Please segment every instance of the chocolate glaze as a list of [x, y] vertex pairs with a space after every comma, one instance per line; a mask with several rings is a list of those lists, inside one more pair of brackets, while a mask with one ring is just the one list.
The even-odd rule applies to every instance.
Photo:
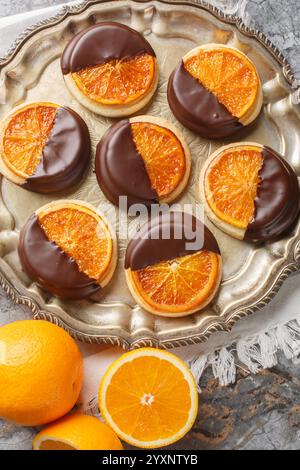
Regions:
[[37, 216], [32, 214], [20, 232], [18, 251], [22, 266], [27, 275], [43, 289], [51, 293], [66, 299], [79, 299], [86, 298], [98, 291], [101, 287], [95, 280], [91, 279], [84, 273], [79, 271], [78, 267], [75, 261], [65, 253], [53, 242], [48, 239], [38, 220]]
[[[194, 216], [180, 212], [161, 213], [158, 217], [152, 219], [147, 223], [143, 225], [135, 238], [130, 241], [127, 247], [125, 261], [125, 269], [138, 270], [160, 262], [169, 260], [201, 250], [206, 250], [221, 254], [215, 238], [208, 228], [197, 219]], [[195, 248], [187, 247], [187, 243], [190, 243], [196, 240], [196, 235], [193, 233], [197, 230], [203, 230], [203, 242], [202, 246]], [[169, 227], [170, 238], [164, 239], [162, 235], [164, 230], [168, 230]], [[191, 229], [187, 233], [182, 229], [188, 225]], [[177, 233], [181, 234], [180, 238], [175, 238]]]
[[61, 57], [61, 66], [63, 74], [67, 74], [71, 72], [76, 72], [87, 67], [98, 65], [116, 59], [124, 59], [146, 53], [155, 57], [155, 52], [147, 41], [141, 34], [129, 27], [115, 22], [102, 22], [86, 29], [75, 35], [65, 48]]
[[294, 222], [299, 213], [300, 203], [300, 195], [297, 177], [294, 171], [287, 161], [271, 148], [264, 146], [262, 150], [263, 163], [259, 173], [260, 181], [257, 191], [257, 195], [254, 202], [255, 208], [253, 219], [249, 224], [245, 233], [244, 239], [257, 242], [264, 241], [276, 238], [289, 228]]
[[157, 203], [158, 199], [156, 191], [152, 189], [149, 177], [147, 173], [143, 159], [139, 154], [135, 145], [132, 134], [129, 120], [123, 120], [110, 127], [99, 142], [96, 150], [95, 165], [96, 176], [100, 187], [108, 199], [117, 206], [119, 203], [119, 196], [128, 196], [128, 207], [136, 203], [141, 203], [147, 206]]
[[173, 72], [169, 78], [167, 94], [169, 105], [175, 117], [185, 126], [205, 138], [222, 138], [233, 134], [244, 126], [228, 111], [226, 107], [217, 100], [216, 96], [201, 85], [199, 81], [192, 76], [184, 67], [183, 60]]
[[23, 186], [32, 191], [43, 193], [50, 193], [68, 189], [76, 185], [81, 179], [88, 165], [91, 151], [90, 138], [88, 129], [82, 118], [72, 110], [66, 107], [60, 107], [57, 111], [54, 124], [44, 147], [41, 159], [33, 175], [29, 176]]

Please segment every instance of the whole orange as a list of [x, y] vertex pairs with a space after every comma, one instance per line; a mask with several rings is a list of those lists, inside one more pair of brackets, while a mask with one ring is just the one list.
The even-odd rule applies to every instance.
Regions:
[[70, 335], [61, 328], [46, 321], [40, 320], [26, 320], [10, 323], [0, 328], [0, 416], [4, 418], [23, 425], [40, 425], [58, 419], [72, 409], [77, 400], [81, 389], [83, 364], [80, 350]]

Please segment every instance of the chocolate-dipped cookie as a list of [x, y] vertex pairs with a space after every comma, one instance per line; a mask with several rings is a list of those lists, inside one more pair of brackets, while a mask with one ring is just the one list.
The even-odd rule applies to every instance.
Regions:
[[88, 204], [82, 201], [72, 200], [60, 200], [43, 206], [30, 216], [20, 232], [18, 251], [22, 266], [27, 275], [43, 289], [62, 298], [69, 299], [81, 299], [86, 298], [97, 292], [108, 284], [112, 277], [117, 263], [117, 253], [116, 238], [107, 221]]
[[142, 308], [156, 315], [174, 317], [185, 316], [200, 310], [210, 303], [217, 291], [221, 280], [222, 262], [219, 248], [216, 240], [208, 228], [192, 215], [180, 212], [161, 213], [158, 217], [149, 220], [129, 243], [126, 251], [125, 264], [125, 269], [127, 284], [135, 300]]
[[259, 114], [262, 104], [262, 89], [260, 79], [254, 65], [246, 55], [234, 48], [218, 44], [209, 44], [197, 47], [186, 54], [171, 75], [168, 84], [168, 101], [171, 109], [176, 118], [187, 128], [208, 139], [223, 138], [233, 134], [252, 122]]
[[143, 204], [148, 207], [156, 203], [169, 203], [179, 196], [186, 186], [190, 172], [191, 160], [189, 149], [182, 135], [175, 126], [163, 119], [145, 115], [123, 120], [111, 126], [104, 135], [97, 146], [95, 162], [95, 169], [98, 182], [100, 187], [108, 199], [115, 205], [119, 205], [121, 196], [127, 196], [127, 208], [136, 203]]
[[142, 35], [128, 26], [114, 22], [101, 22], [76, 34], [66, 46], [61, 57], [61, 68], [67, 87], [80, 103], [95, 113], [110, 117], [128, 116], [143, 108], [149, 101], [155, 92], [158, 82], [158, 66], [154, 50]]
[[40, 193], [51, 193], [70, 189], [81, 181], [89, 162], [91, 149], [89, 131], [84, 121], [76, 112], [69, 108], [52, 102], [33, 102], [14, 109], [0, 122], [0, 170], [3, 175], [13, 182], [29, 190]]
[[241, 142], [222, 147], [212, 154], [205, 163], [202, 169], [200, 177], [200, 197], [209, 218], [223, 231], [238, 239], [255, 242], [262, 242], [275, 239], [283, 234], [292, 226], [299, 214], [299, 187], [297, 177], [293, 169], [284, 158], [271, 148], [257, 143], [247, 142]]

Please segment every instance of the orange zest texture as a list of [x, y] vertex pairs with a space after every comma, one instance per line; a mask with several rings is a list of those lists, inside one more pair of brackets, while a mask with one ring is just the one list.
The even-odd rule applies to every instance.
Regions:
[[69, 334], [61, 328], [47, 321], [41, 320], [23, 320], [12, 322], [0, 328], [0, 381], [1, 385], [0, 396], [0, 417], [21, 425], [30, 426], [38, 426], [56, 420], [70, 411], [76, 403], [82, 386], [83, 362], [79, 348]]
[[47, 426], [34, 437], [33, 444], [33, 450], [47, 451], [54, 450], [122, 450], [123, 446], [114, 432], [97, 418], [93, 416], [78, 413], [74, 413], [65, 416]]
[[152, 187], [160, 197], [166, 197], [174, 191], [181, 181], [185, 173], [186, 164], [184, 151], [180, 142], [173, 132], [161, 126], [145, 122], [136, 122], [131, 124], [133, 139], [138, 151], [144, 162]]
[[64, 207], [59, 209], [46, 212], [39, 216], [40, 223], [48, 238], [55, 243], [69, 256], [74, 259], [78, 266], [79, 270], [87, 275], [92, 279], [99, 280], [106, 271], [111, 260], [112, 252], [112, 242], [109, 230], [103, 221], [95, 214], [86, 208]]
[[106, 421], [123, 440], [139, 447], [150, 448], [167, 445], [181, 438], [191, 427], [197, 414], [198, 400], [196, 386], [190, 370], [179, 358], [165, 351], [148, 348], [143, 348], [125, 354], [112, 364], [104, 376], [99, 391], [99, 403], [100, 409]]
[[34, 173], [41, 159], [43, 150], [54, 123], [57, 110], [57, 106], [53, 105], [36, 105], [29, 105], [14, 114], [8, 122], [3, 133], [2, 144], [2, 149], [3, 159], [9, 169], [15, 174], [25, 179]]
[[147, 54], [142, 54], [132, 58], [119, 60], [112, 60], [103, 64], [89, 67], [76, 72], [72, 73], [72, 77], [82, 93], [91, 99], [105, 105], [115, 105], [126, 104], [136, 100], [142, 96], [148, 91], [152, 84], [155, 72], [155, 58]]
[[235, 117], [240, 118], [245, 115], [255, 102], [259, 87], [259, 79], [255, 68], [245, 55], [239, 53], [238, 51], [221, 48], [216, 48], [209, 50], [200, 50], [194, 55], [184, 60], [184, 68], [207, 89], [215, 95], [220, 103], [222, 103], [230, 112]]
[[252, 147], [235, 147], [224, 151], [216, 160], [211, 163], [206, 172], [205, 192], [207, 201], [210, 207], [219, 219], [239, 228], [246, 229], [253, 217], [255, 208], [254, 202], [257, 192], [257, 188], [260, 180], [259, 173], [263, 161], [261, 152], [258, 148]]
[[203, 250], [192, 254], [166, 261], [131, 272], [132, 279], [136, 289], [144, 301], [154, 309], [163, 312], [182, 313], [196, 308], [208, 298], [215, 288], [219, 273], [219, 266], [218, 255], [212, 252]]

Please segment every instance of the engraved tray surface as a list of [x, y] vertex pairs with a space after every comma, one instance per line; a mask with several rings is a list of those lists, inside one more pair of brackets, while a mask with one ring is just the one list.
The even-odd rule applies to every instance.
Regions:
[[[212, 151], [229, 141], [208, 141], [183, 128], [174, 118], [167, 105], [166, 92], [168, 76], [180, 58], [190, 49], [199, 44], [212, 42], [232, 45], [247, 53], [257, 66], [263, 84], [264, 100], [263, 110], [257, 121], [230, 140], [258, 141], [271, 146], [286, 156], [300, 177], [300, 126], [299, 91], [293, 87], [294, 79], [287, 61], [262, 33], [248, 28], [235, 16], [225, 15], [218, 9], [198, 0], [186, 2], [166, 1], [120, 1], [111, 2], [103, 1], [86, 1], [78, 5], [67, 5], [61, 13], [27, 30], [0, 61], [0, 118], [16, 105], [28, 100], [51, 100], [74, 108], [87, 122], [91, 134], [93, 149], [112, 120], [98, 116], [81, 107], [65, 88], [59, 64], [59, 57], [65, 45], [76, 32], [99, 21], [110, 20], [125, 23], [144, 34], [156, 51], [160, 68], [159, 88], [150, 105], [141, 112], [166, 118], [177, 124], [182, 130], [192, 152], [193, 164], [191, 179], [178, 204], [196, 202], [196, 183], [202, 163]], [[184, 318], [174, 319], [152, 316], [135, 304], [127, 288], [123, 270], [123, 259], [127, 241], [119, 240], [119, 264], [112, 283], [96, 299], [81, 301], [62, 301], [43, 292], [22, 273], [17, 253], [18, 236], [20, 228], [32, 211], [51, 200], [65, 197], [83, 199], [100, 208], [112, 222], [113, 209], [98, 187], [92, 167], [94, 152], [90, 170], [85, 180], [72, 193], [43, 196], [22, 189], [2, 178], [0, 196], [0, 281], [7, 293], [18, 303], [29, 306], [35, 318], [43, 318], [58, 324], [66, 329], [76, 338], [83, 341], [114, 344], [127, 348], [149, 345], [168, 348], [205, 341], [214, 331], [229, 330], [237, 320], [263, 307], [276, 293], [287, 275], [300, 269], [300, 221], [289, 235], [281, 240], [258, 247], [231, 238], [205, 220], [219, 242], [224, 262], [223, 281], [218, 294], [212, 304], [203, 311]], [[129, 220], [129, 233], [134, 233], [137, 227], [137, 220]]]

